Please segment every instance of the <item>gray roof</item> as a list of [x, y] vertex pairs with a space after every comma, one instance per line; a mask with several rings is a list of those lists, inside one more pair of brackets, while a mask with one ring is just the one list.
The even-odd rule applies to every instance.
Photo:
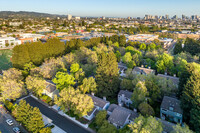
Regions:
[[56, 89], [56, 85], [50, 80], [46, 80], [46, 90], [51, 93], [52, 91], [53, 93]]
[[108, 119], [109, 122], [117, 124], [119, 126], [123, 126], [125, 123], [128, 117], [130, 119], [128, 120], [133, 120], [140, 115], [137, 114], [137, 113], [131, 110], [127, 109], [123, 107], [118, 106], [118, 107], [115, 108], [112, 113]]
[[119, 106], [115, 104], [111, 104], [108, 109], [107, 111], [112, 112], [113, 112], [113, 110], [117, 107]]
[[167, 75], [161, 74], [156, 75], [163, 78], [169, 79], [175, 84], [179, 84], [179, 78], [177, 77]]
[[133, 70], [133, 71], [147, 74], [155, 73], [155, 70], [147, 68], [141, 67], [135, 67]]
[[119, 95], [123, 96], [121, 95], [124, 94], [124, 96], [130, 99], [131, 99], [133, 93], [129, 91], [125, 90], [119, 90], [121, 91], [117, 94]]
[[169, 133], [174, 130], [173, 127], [177, 125], [176, 124], [163, 120], [161, 120], [161, 121], [163, 125], [163, 131], [165, 131], [165, 132]]
[[92, 99], [94, 103], [94, 105], [99, 107], [102, 108], [108, 103], [110, 103], [110, 102], [95, 96], [88, 94], [88, 97], [89, 95]]
[[161, 108], [168, 110], [171, 110], [168, 108], [172, 107], [173, 108], [173, 112], [177, 112], [178, 113], [183, 114], [183, 112], [180, 106], [181, 103], [179, 99], [178, 101], [178, 99], [166, 96], [165, 95], [162, 101]]

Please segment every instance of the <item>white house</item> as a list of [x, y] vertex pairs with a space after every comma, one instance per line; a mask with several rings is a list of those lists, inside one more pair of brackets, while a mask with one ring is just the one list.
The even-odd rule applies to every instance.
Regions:
[[[0, 37], [0, 48], [11, 48], [15, 46], [16, 45], [20, 45], [21, 43], [21, 41], [16, 39], [12, 37]], [[9, 46], [6, 46], [7, 45]]]
[[89, 95], [92, 99], [94, 103], [94, 107], [95, 106], [92, 111], [87, 114], [89, 115], [83, 116], [83, 117], [88, 120], [92, 120], [98, 111], [103, 110], [107, 110], [110, 104], [110, 102], [105, 100], [107, 99], [105, 97], [102, 99], [98, 97], [94, 96], [94, 94], [90, 95], [88, 93], [88, 97]]
[[53, 100], [54, 98], [54, 96], [59, 94], [59, 91], [60, 90], [56, 89], [56, 85], [51, 81], [50, 80], [46, 80], [46, 88], [44, 89], [42, 94], [46, 95], [52, 98]]
[[118, 105], [124, 106], [122, 105], [124, 105], [128, 107], [132, 104], [132, 99], [131, 101], [132, 94], [133, 93], [126, 90], [120, 90], [120, 92], [118, 94]]

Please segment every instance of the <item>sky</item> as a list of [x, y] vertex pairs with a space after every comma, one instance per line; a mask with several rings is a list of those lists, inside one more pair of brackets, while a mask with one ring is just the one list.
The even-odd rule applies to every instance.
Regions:
[[161, 15], [163, 16], [167, 14], [171, 16], [176, 15], [180, 16], [183, 14], [188, 16], [195, 15], [200, 15], [200, 10], [199, 6], [200, 4], [200, 0], [0, 0], [0, 11], [30, 11], [46, 13], [64, 15], [71, 14], [75, 16], [94, 16], [98, 17], [102, 16], [109, 17], [144, 17], [145, 14], [156, 15]]

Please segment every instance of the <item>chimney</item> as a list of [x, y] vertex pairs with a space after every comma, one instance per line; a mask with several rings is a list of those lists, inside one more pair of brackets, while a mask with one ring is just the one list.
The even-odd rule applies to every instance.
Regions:
[[94, 92], [92, 92], [91, 95], [94, 96]]
[[174, 77], [176, 77], [176, 74], [174, 74]]
[[122, 103], [121, 102], [118, 104], [121, 108], [122, 107]]
[[142, 69], [144, 66], [145, 65], [141, 65]]
[[106, 97], [104, 95], [103, 99], [106, 101]]

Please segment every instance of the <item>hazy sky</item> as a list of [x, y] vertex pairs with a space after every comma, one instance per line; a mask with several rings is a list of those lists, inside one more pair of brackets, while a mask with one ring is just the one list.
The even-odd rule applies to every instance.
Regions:
[[0, 11], [32, 11], [49, 13], [54, 14], [63, 14], [65, 15], [69, 13], [76, 16], [99, 16], [122, 17], [129, 17], [127, 16], [136, 17], [142, 17], [146, 14], [158, 15], [162, 15], [169, 14], [172, 18], [172, 15], [179, 15], [179, 16], [183, 14], [187, 15], [191, 15], [195, 14], [200, 15], [200, 0], [0, 0]]

